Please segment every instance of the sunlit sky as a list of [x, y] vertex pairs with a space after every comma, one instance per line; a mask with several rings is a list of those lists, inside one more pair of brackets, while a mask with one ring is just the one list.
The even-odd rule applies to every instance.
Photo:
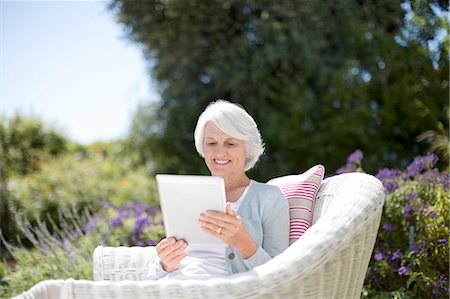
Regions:
[[126, 38], [122, 24], [117, 23], [112, 12], [107, 9], [107, 2], [99, 1], [10, 1], [0, 0], [1, 18], [0, 113], [8, 117], [18, 112], [28, 116], [36, 116], [43, 120], [45, 125], [50, 128], [55, 128], [73, 141], [86, 144], [96, 141], [107, 141], [123, 137], [128, 131], [131, 118], [139, 103], [157, 100], [158, 96], [148, 74], [148, 69], [139, 45]]

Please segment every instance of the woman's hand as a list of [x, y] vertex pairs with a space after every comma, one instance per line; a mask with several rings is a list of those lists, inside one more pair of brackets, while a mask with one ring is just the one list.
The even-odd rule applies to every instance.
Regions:
[[187, 249], [187, 243], [183, 240], [177, 240], [171, 236], [170, 238], [166, 238], [162, 240], [156, 245], [156, 249], [158, 257], [159, 257], [162, 268], [167, 272], [172, 272], [177, 270], [180, 266], [180, 262], [188, 255]]
[[258, 248], [258, 244], [253, 239], [246, 229], [244, 223], [240, 217], [231, 207], [227, 202], [226, 213], [214, 211], [208, 211], [200, 216], [199, 222], [203, 231], [220, 239], [230, 246], [236, 249], [244, 259], [251, 257], [255, 253]]

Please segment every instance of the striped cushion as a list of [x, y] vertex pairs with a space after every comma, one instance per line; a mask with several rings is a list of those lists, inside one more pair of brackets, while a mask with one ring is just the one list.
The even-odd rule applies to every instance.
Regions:
[[266, 183], [279, 187], [284, 194], [289, 203], [290, 217], [290, 237], [289, 244], [291, 244], [300, 238], [306, 230], [310, 227], [312, 220], [313, 205], [319, 188], [324, 176], [325, 168], [321, 165], [316, 165], [305, 172], [297, 175], [289, 175], [272, 179]]

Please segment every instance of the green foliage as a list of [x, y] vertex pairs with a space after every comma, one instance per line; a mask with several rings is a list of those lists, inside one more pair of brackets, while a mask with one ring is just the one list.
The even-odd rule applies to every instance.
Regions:
[[18, 247], [11, 245], [2, 238], [2, 243], [7, 247], [11, 255], [14, 259], [15, 266], [6, 266], [4, 263], [0, 264], [3, 271], [2, 283], [0, 283], [0, 298], [9, 298], [22, 292], [27, 290], [42, 280], [51, 279], [66, 279], [70, 278], [79, 279], [92, 279], [92, 255], [99, 236], [93, 235], [88, 236], [84, 234], [81, 226], [87, 220], [86, 216], [82, 217], [70, 211], [61, 209], [60, 213], [60, 226], [52, 224], [48, 226], [41, 222], [34, 226], [29, 223], [26, 218], [19, 217], [19, 227], [21, 231], [34, 246], [31, 250], [22, 246]]
[[156, 186], [154, 180], [147, 175], [143, 167], [136, 168], [132, 167], [132, 161], [121, 153], [121, 144], [99, 144], [91, 146], [83, 152], [65, 155], [54, 159], [48, 162], [42, 163], [40, 171], [12, 179], [9, 184], [10, 202], [11, 209], [22, 215], [32, 222], [39, 220], [47, 221], [48, 217], [58, 219], [57, 214], [59, 209], [72, 207], [79, 212], [88, 204], [95, 211], [102, 209], [101, 202], [106, 200], [123, 207], [126, 203], [141, 202], [158, 206], [158, 201], [156, 195]]
[[430, 137], [421, 143], [416, 143], [416, 137], [426, 131], [439, 131], [441, 125], [448, 133], [448, 51], [447, 40], [448, 20], [444, 17], [449, 5], [442, 1], [317, 1], [221, 0], [151, 1], [113, 0], [110, 7], [130, 33], [130, 37], [145, 46], [147, 56], [153, 68], [153, 76], [159, 84], [162, 95], [161, 103], [140, 107], [131, 136], [130, 145], [141, 152], [141, 159], [147, 161], [150, 155], [153, 159], [155, 172], [202, 173], [207, 171], [200, 159], [196, 159], [192, 136], [197, 117], [209, 102], [217, 98], [225, 98], [242, 104], [256, 119], [266, 143], [266, 154], [252, 175], [263, 180], [280, 174], [296, 172], [320, 161], [331, 171], [335, 170], [348, 153], [360, 147], [366, 154], [366, 171], [373, 172], [380, 167], [403, 167], [415, 156], [426, 151], [432, 141]]
[[405, 290], [414, 296], [401, 296], [396, 298], [448, 298], [449, 290], [448, 274], [449, 270], [449, 208], [450, 196], [449, 192], [450, 176], [448, 172], [440, 172], [433, 167], [437, 160], [437, 156], [430, 155], [423, 157], [417, 157], [406, 171], [383, 169], [377, 175], [384, 183], [387, 194], [384, 212], [374, 252], [374, 257], [370, 264], [366, 282], [366, 292], [368, 298], [376, 297], [379, 293], [388, 292], [392, 294], [401, 290]]
[[68, 141], [64, 136], [53, 129], [46, 128], [41, 120], [31, 117], [25, 117], [18, 114], [8, 119], [0, 117], [1, 159], [6, 170], [9, 176], [16, 175], [24, 175], [40, 169], [42, 161], [50, 157], [55, 157], [68, 151]]
[[[68, 142], [64, 136], [54, 130], [45, 128], [42, 122], [38, 119], [31, 117], [27, 118], [20, 115], [16, 115], [10, 118], [5, 118], [0, 116], [0, 212], [0, 229], [5, 233], [7, 238], [16, 234], [16, 230], [14, 222], [11, 218], [9, 207], [9, 195], [7, 187], [9, 179], [18, 176], [30, 174], [41, 169], [41, 164], [46, 160], [60, 155], [67, 152]], [[0, 246], [0, 256], [2, 252]]]
[[50, 225], [40, 221], [35, 225], [31, 225], [27, 219], [19, 216], [19, 227], [29, 242], [33, 243], [33, 249], [28, 249], [14, 246], [3, 241], [8, 248], [16, 263], [14, 267], [10, 267], [0, 262], [0, 298], [10, 297], [26, 290], [42, 280], [49, 279], [92, 279], [92, 255], [96, 245], [111, 246], [155, 245], [162, 238], [164, 231], [161, 219], [161, 213], [158, 208], [140, 203], [130, 203], [118, 208], [110, 203], [102, 202], [103, 209], [91, 216], [87, 209], [83, 215], [75, 211], [59, 208], [58, 213], [59, 221], [53, 221]]

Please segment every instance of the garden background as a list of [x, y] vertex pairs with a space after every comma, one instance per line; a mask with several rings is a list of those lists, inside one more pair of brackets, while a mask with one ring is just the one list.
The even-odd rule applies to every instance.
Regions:
[[257, 120], [266, 145], [266, 153], [249, 175], [260, 181], [290, 173], [299, 173], [318, 163], [325, 165], [328, 176], [349, 171], [364, 171], [381, 178], [386, 189], [387, 200], [377, 241], [361, 297], [366, 298], [448, 298], [449, 258], [448, 252], [449, 222], [449, 16], [447, 1], [349, 1], [189, 0], [185, 1], [165, 0], [144, 1], [119, 0], [106, 3], [112, 16], [126, 28], [130, 40], [143, 46], [151, 78], [157, 82], [161, 100], [138, 105], [127, 137], [112, 142], [81, 145], [65, 137], [64, 133], [48, 127], [44, 121], [25, 115], [3, 116], [0, 125], [0, 218], [1, 232], [0, 297], [9, 297], [31, 287], [40, 280], [56, 278], [92, 278], [92, 254], [96, 245], [153, 245], [164, 235], [153, 175], [157, 173], [204, 174], [208, 171], [195, 152], [192, 135], [197, 117], [211, 100], [223, 98], [242, 104]]

